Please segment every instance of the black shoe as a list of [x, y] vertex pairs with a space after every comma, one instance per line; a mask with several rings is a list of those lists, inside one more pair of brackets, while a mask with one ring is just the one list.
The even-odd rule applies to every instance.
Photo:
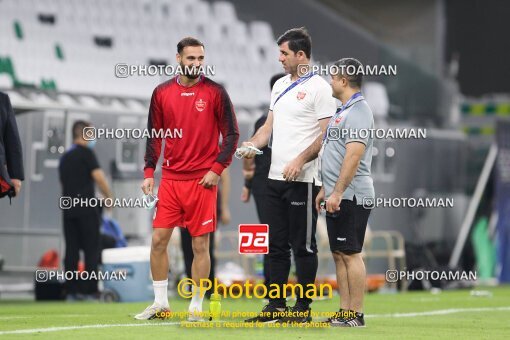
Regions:
[[282, 318], [278, 321], [281, 323], [308, 323], [312, 321], [311, 310], [308, 306], [304, 306], [296, 305], [292, 307], [286, 312], [286, 316]]
[[346, 318], [345, 316], [347, 315], [346, 312], [349, 312], [343, 309], [339, 309], [339, 311], [334, 313], [333, 315], [324, 321], [322, 321], [329, 324], [332, 326], [338, 326], [338, 324], [343, 323], [345, 322]]
[[[336, 325], [331, 324], [331, 326], [348, 327], [365, 327], [364, 317], [364, 313], [360, 313], [354, 312], [355, 316], [345, 319], [343, 323], [335, 324]], [[354, 311], [349, 311], [352, 312]]]
[[256, 317], [245, 320], [245, 322], [251, 322], [270, 323], [274, 323], [284, 317], [288, 310], [287, 306], [281, 307], [277, 307], [269, 303], [263, 308], [260, 314]]

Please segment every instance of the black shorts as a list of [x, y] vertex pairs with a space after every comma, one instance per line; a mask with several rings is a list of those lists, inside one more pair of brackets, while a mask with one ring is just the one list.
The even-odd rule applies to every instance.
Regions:
[[334, 214], [326, 213], [326, 218], [330, 249], [332, 252], [339, 251], [348, 254], [360, 253], [362, 249], [367, 225], [371, 209], [366, 209], [361, 205], [356, 205], [356, 199], [354, 196], [353, 200], [342, 200], [340, 206], [340, 211]]

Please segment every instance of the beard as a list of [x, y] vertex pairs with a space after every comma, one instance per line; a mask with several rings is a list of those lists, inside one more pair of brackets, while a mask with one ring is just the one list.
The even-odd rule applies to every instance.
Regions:
[[186, 66], [181, 63], [180, 66], [182, 74], [183, 75], [190, 79], [194, 79], [198, 78], [201, 74], [200, 69], [201, 71], [202, 66], [197, 67], [191, 66]]

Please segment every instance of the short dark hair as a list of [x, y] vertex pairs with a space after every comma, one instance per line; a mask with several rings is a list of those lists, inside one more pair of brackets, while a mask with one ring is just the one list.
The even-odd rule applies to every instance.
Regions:
[[301, 50], [305, 53], [306, 56], [309, 60], [311, 57], [311, 38], [307, 31], [305, 27], [295, 28], [287, 30], [284, 34], [279, 37], [276, 44], [280, 45], [286, 42], [288, 42], [289, 49], [296, 53]]
[[75, 121], [72, 127], [72, 132], [73, 140], [77, 139], [78, 137], [83, 136], [83, 132], [84, 128], [89, 127], [92, 125], [88, 122], [83, 120], [78, 120], [76, 121]]
[[[363, 79], [363, 75], [362, 72], [356, 72], [363, 67], [362, 63], [358, 60], [354, 58], [342, 58], [333, 64], [338, 67], [338, 76], [346, 78], [351, 88], [361, 88]], [[355, 73], [350, 72], [346, 72], [349, 70], [355, 68]]]
[[285, 76], [285, 74], [283, 73], [280, 73], [273, 75], [270, 80], [270, 89], [272, 90], [273, 87], [277, 80]]
[[191, 37], [186, 37], [184, 38], [178, 42], [177, 47], [177, 51], [180, 55], [181, 54], [184, 48], [190, 46], [200, 46], [204, 47], [204, 44], [199, 40], [195, 38]]

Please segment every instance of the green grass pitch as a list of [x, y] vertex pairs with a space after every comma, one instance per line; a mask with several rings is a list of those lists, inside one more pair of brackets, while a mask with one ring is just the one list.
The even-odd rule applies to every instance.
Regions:
[[[441, 339], [510, 339], [510, 285], [493, 288], [477, 288], [489, 290], [493, 297], [476, 297], [470, 295], [470, 290], [445, 291], [438, 294], [432, 294], [428, 292], [412, 292], [396, 294], [367, 294], [365, 305], [367, 327], [355, 329], [337, 328], [271, 328], [267, 326], [252, 329], [233, 328], [242, 325], [242, 318], [228, 318], [210, 328], [189, 327], [181, 323], [178, 318], [166, 320], [140, 321], [134, 320], [132, 316], [145, 308], [149, 303], [47, 302], [17, 301], [0, 301], [0, 339], [32, 338], [41, 339], [112, 339], [116, 338], [129, 339], [222, 339], [268, 339], [272, 338], [285, 339], [331, 339], [335, 338], [412, 339], [428, 338]], [[258, 312], [263, 305], [263, 301], [247, 299], [222, 299], [222, 311], [239, 312]], [[337, 310], [338, 296], [333, 299], [313, 302], [312, 309], [316, 314]], [[171, 309], [176, 312], [183, 312], [187, 310], [188, 300], [174, 298], [170, 300]], [[204, 301], [204, 309], [208, 309], [208, 301]]]

